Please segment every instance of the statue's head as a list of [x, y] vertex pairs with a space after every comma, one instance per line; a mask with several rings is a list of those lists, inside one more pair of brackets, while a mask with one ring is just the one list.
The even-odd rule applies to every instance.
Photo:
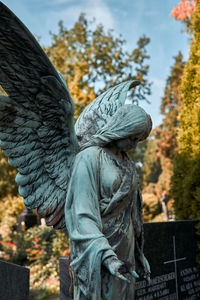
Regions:
[[128, 104], [121, 107], [117, 111], [112, 117], [106, 125], [102, 128], [93, 136], [88, 144], [91, 145], [95, 145], [103, 147], [110, 144], [114, 144], [121, 150], [127, 151], [136, 146], [137, 142], [141, 141], [147, 138], [152, 128], [152, 123], [151, 118], [141, 107], [132, 104]]

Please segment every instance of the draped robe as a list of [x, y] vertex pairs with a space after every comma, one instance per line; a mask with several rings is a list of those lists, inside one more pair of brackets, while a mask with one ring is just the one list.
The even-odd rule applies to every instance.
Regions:
[[129, 275], [130, 284], [111, 275], [102, 263], [108, 256], [117, 255], [118, 259], [130, 262], [139, 275], [143, 275], [143, 267], [142, 263], [143, 251], [143, 235], [141, 195], [139, 190], [137, 173], [133, 164], [124, 152], [124, 159], [114, 155], [109, 149], [96, 146], [91, 146], [77, 154], [74, 164], [70, 182], [69, 183], [65, 209], [66, 223], [70, 238], [71, 251], [70, 260], [70, 266], [72, 270], [74, 278], [74, 300], [125, 300], [134, 299], [134, 279]]

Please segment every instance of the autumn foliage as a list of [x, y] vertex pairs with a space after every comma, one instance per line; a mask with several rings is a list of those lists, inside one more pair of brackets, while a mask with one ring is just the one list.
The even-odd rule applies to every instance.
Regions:
[[61, 21], [59, 24], [59, 34], [51, 34], [52, 40], [52, 45], [44, 49], [58, 71], [62, 73], [66, 81], [75, 104], [75, 118], [77, 118], [87, 105], [92, 101], [100, 94], [111, 87], [127, 80], [133, 79], [141, 81], [140, 87], [132, 91], [131, 97], [136, 103], [140, 100], [145, 100], [147, 95], [150, 95], [151, 91], [150, 87], [151, 85], [147, 78], [149, 69], [147, 62], [149, 58], [146, 47], [151, 40], [143, 35], [137, 42], [136, 48], [131, 51], [125, 51], [125, 41], [121, 36], [116, 37], [111, 29], [106, 33], [102, 25], [97, 25], [93, 22], [88, 21], [83, 13], [71, 29], [66, 29]]
[[6, 236], [6, 240], [0, 240], [0, 259], [7, 260], [14, 263], [25, 266], [30, 269], [30, 289], [31, 299], [40, 300], [50, 298], [54, 295], [56, 297], [59, 293], [59, 265], [58, 258], [60, 257], [69, 255], [69, 241], [64, 231], [56, 231], [52, 228], [44, 226], [36, 226], [20, 233], [13, 230], [10, 234]]
[[145, 216], [145, 220], [151, 216], [154, 221], [162, 221], [162, 215], [159, 216], [158, 204], [165, 189], [168, 199], [169, 217], [173, 217], [172, 207], [173, 201], [170, 191], [171, 187], [171, 181], [173, 170], [173, 161], [174, 157], [177, 152], [177, 138], [179, 121], [178, 123], [178, 116], [181, 105], [181, 94], [179, 90], [184, 67], [183, 55], [179, 52], [177, 56], [174, 57], [174, 65], [171, 67], [170, 74], [167, 79], [165, 88], [160, 107], [163, 118], [162, 124], [158, 126], [152, 131], [152, 135], [150, 140], [148, 140], [146, 151], [145, 153], [143, 183], [143, 196], [145, 203], [144, 208], [146, 212]]
[[[191, 20], [191, 29], [193, 36], [190, 47], [190, 55], [185, 67], [181, 84], [182, 104], [179, 115], [178, 149], [178, 151], [174, 165], [174, 172], [172, 184], [172, 191], [175, 202], [175, 208], [176, 214], [179, 219], [195, 219], [200, 220], [200, 178], [199, 174], [200, 168], [200, 45], [200, 3], [199, 1]], [[200, 226], [199, 224], [198, 229], [200, 234]]]
[[182, 0], [177, 4], [179, 5], [175, 6], [171, 12], [172, 17], [173, 17], [178, 20], [186, 21], [194, 12], [196, 8], [196, 5], [198, 0]]

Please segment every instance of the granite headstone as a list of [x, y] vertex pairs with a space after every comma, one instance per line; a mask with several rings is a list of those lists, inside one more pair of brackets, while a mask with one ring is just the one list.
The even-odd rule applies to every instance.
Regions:
[[18, 265], [7, 262], [0, 260], [0, 299], [3, 300], [28, 300], [29, 298], [29, 269], [22, 267]]
[[32, 210], [28, 209], [25, 207], [21, 214], [19, 215], [17, 219], [18, 222], [17, 231], [20, 232], [22, 231], [23, 224], [25, 227], [25, 229], [28, 229], [38, 224], [37, 216]]
[[136, 300], [148, 300], [152, 299], [167, 300], [200, 300], [200, 274], [195, 261], [196, 253], [196, 242], [197, 238], [195, 232], [196, 221], [178, 221], [174, 222], [146, 223], [144, 227], [145, 233], [145, 247], [144, 252], [148, 258], [152, 272], [150, 286], [144, 280], [136, 282]]
[[69, 289], [70, 291], [71, 280], [68, 269], [69, 263], [69, 257], [62, 257], [60, 258], [59, 258], [60, 278], [60, 300], [70, 300], [72, 299], [70, 296]]
[[[200, 274], [195, 261], [197, 245], [196, 244], [197, 237], [195, 231], [196, 221], [178, 221], [174, 222], [144, 223], [145, 241], [145, 247], [144, 252], [151, 266], [151, 281], [149, 286], [145, 280], [136, 281], [136, 300], [200, 300]], [[68, 259], [64, 257], [60, 259], [60, 300], [71, 300], [69, 293], [69, 289], [71, 282], [68, 270]]]

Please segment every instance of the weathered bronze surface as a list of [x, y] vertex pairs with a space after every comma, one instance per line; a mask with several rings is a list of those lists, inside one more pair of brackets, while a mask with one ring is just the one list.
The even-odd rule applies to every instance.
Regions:
[[125, 105], [126, 96], [129, 89], [137, 85], [139, 81], [130, 81], [122, 83], [110, 89], [93, 101], [80, 116], [74, 128], [73, 118], [74, 114], [74, 104], [62, 75], [57, 72], [42, 49], [29, 31], [20, 21], [4, 4], [0, 2], [0, 83], [9, 96], [0, 96], [0, 145], [10, 164], [18, 169], [16, 181], [19, 185], [19, 192], [24, 198], [24, 203], [28, 209], [37, 208], [40, 215], [46, 219], [47, 224], [56, 228], [67, 227], [71, 243], [71, 266], [74, 282], [74, 300], [84, 299], [99, 300], [134, 299], [134, 283], [137, 276], [149, 278], [149, 265], [143, 253], [142, 199], [135, 167], [126, 152], [135, 147], [139, 141], [146, 139], [151, 129], [151, 119], [142, 108], [131, 104]]

